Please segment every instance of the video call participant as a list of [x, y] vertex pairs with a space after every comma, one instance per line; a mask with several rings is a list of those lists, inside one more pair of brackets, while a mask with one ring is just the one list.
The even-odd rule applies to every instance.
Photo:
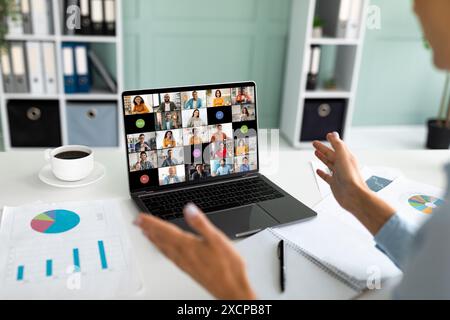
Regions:
[[227, 150], [225, 145], [224, 142], [220, 142], [218, 148], [214, 154], [214, 157], [217, 158], [222, 159], [227, 157]]
[[140, 160], [136, 163], [135, 168], [136, 171], [154, 169], [154, 167], [153, 165], [148, 159], [147, 153], [143, 151], [143, 152], [140, 153]]
[[216, 90], [215, 93], [215, 97], [213, 101], [213, 107], [217, 107], [224, 106], [225, 102], [224, 97], [223, 99], [221, 90]]
[[179, 183], [181, 182], [178, 176], [177, 175], [177, 171], [176, 167], [170, 167], [169, 170], [169, 175], [167, 175], [164, 179], [163, 183], [166, 185], [172, 184]]
[[151, 149], [147, 142], [145, 142], [145, 136], [144, 134], [140, 134], [137, 142], [134, 147], [136, 153], [137, 152], [146, 151], [150, 151]]
[[192, 131], [191, 138], [190, 136], [189, 143], [191, 145], [201, 145], [203, 142], [201, 137], [199, 136], [198, 135], [198, 130], [197, 128], [193, 128]]
[[146, 104], [145, 103], [144, 99], [140, 96], [136, 96], [133, 101], [134, 106], [133, 107], [132, 113], [135, 114], [143, 114], [150, 113], [150, 111]]
[[205, 180], [211, 176], [209, 174], [206, 170], [205, 172], [204, 165], [202, 164], [197, 164], [196, 167], [196, 171], [192, 174], [191, 179], [193, 181], [198, 181]]
[[191, 118], [189, 120], [187, 124], [188, 127], [198, 127], [203, 126], [205, 125], [204, 121], [200, 118], [200, 111], [197, 109], [195, 109], [193, 113]]
[[216, 170], [216, 176], [222, 176], [231, 174], [231, 170], [229, 166], [226, 163], [226, 159], [221, 159], [220, 161], [220, 165]]
[[242, 104], [247, 103], [252, 103], [252, 99], [250, 95], [247, 93], [245, 88], [242, 88], [238, 90], [238, 93], [236, 97], [236, 103]]
[[203, 106], [203, 102], [201, 98], [198, 98], [198, 93], [197, 91], [193, 91], [192, 96], [192, 98], [187, 101], [184, 108], [187, 109], [193, 109], [202, 108]]
[[180, 127], [179, 122], [178, 115], [176, 112], [172, 114], [171, 112], [167, 112], [166, 114], [165, 112], [164, 127], [160, 122], [160, 127], [164, 128], [166, 130], [177, 129]]
[[247, 107], [243, 107], [241, 111], [240, 120], [242, 122], [246, 121], [250, 121], [252, 119], [250, 119], [251, 117]]
[[246, 172], [250, 171], [249, 160], [247, 157], [244, 157], [243, 160], [243, 162], [240, 167], [240, 172]]
[[223, 125], [219, 124], [217, 125], [216, 126], [216, 132], [212, 135], [211, 139], [211, 143], [223, 141], [227, 139], [228, 138], [226, 134], [222, 131], [222, 126]]
[[170, 100], [170, 96], [169, 94], [165, 94], [164, 96], [164, 100], [160, 105], [157, 111], [158, 112], [164, 112], [175, 111], [177, 108], [175, 103]]
[[236, 148], [236, 156], [239, 156], [248, 154], [249, 150], [248, 145], [246, 145], [244, 140], [243, 139], [239, 139], [238, 144]]
[[173, 150], [168, 150], [167, 153], [167, 157], [164, 161], [162, 165], [162, 167], [169, 167], [178, 165], [178, 161], [175, 159], [173, 159]]
[[171, 148], [176, 147], [176, 142], [174, 138], [173, 137], [173, 132], [171, 131], [167, 131], [163, 139], [162, 147], [165, 148]]

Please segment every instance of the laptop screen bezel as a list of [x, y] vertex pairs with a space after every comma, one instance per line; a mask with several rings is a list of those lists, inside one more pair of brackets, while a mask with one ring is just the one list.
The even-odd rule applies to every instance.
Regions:
[[[124, 91], [122, 94], [122, 113], [124, 133], [127, 171], [128, 182], [130, 194], [132, 194], [155, 191], [162, 191], [187, 187], [206, 185], [226, 180], [247, 176], [252, 174], [259, 173], [260, 169], [259, 148], [259, 139], [258, 135], [259, 131], [258, 112], [258, 99], [256, 82], [252, 81], [247, 81], [245, 82], [221, 83], [213, 84], [169, 87], [165, 87], [152, 89], [132, 90]], [[189, 91], [198, 90], [196, 91], [223, 88], [235, 88], [238, 87], [254, 87], [254, 92], [255, 116], [257, 135], [256, 143], [257, 165], [257, 169], [242, 173], [234, 173], [229, 175], [216, 177], [211, 177], [204, 181], [198, 182], [190, 181], [164, 186], [148, 186], [141, 188], [131, 189], [130, 174], [130, 166], [128, 154], [128, 142], [126, 128], [126, 116], [124, 111], [125, 103], [125, 97], [129, 96], [157, 94], [165, 93]], [[233, 141], [235, 138], [233, 135]]]

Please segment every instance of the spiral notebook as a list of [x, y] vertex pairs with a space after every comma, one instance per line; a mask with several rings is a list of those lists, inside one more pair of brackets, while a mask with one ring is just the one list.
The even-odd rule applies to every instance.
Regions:
[[[280, 235], [273, 229], [268, 229], [240, 242], [236, 245], [238, 250], [244, 257], [252, 286], [260, 299], [353, 299], [365, 291], [366, 283], [357, 279], [330, 265], [318, 259], [304, 250], [296, 244]], [[285, 240], [286, 291], [281, 293], [280, 284], [280, 267], [277, 252], [277, 247], [280, 240]]]

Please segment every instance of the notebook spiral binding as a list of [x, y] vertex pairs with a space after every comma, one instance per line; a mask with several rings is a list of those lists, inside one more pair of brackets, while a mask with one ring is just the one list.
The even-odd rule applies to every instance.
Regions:
[[331, 265], [321, 260], [308, 252], [296, 244], [282, 236], [273, 229], [269, 228], [268, 231], [277, 238], [281, 240], [284, 240], [286, 245], [301, 255], [309, 261], [330, 275], [334, 278], [361, 294], [366, 291], [367, 287], [365, 282], [351, 276]]

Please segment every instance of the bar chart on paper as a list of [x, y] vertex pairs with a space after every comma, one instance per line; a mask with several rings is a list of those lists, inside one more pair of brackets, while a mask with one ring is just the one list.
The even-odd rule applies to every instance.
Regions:
[[[130, 269], [133, 265], [130, 254], [130, 244], [124, 233], [120, 212], [113, 206], [107, 206], [102, 202], [95, 202], [84, 205], [80, 204], [47, 205], [19, 208], [6, 208], [0, 234], [5, 250], [0, 250], [0, 296], [15, 293], [19, 297], [50, 292], [56, 293], [60, 292], [69, 296], [86, 297], [108, 297], [116, 291], [125, 292], [128, 288], [117, 290], [118, 286], [130, 286], [135, 285], [134, 272]], [[79, 277], [83, 282], [83, 291], [74, 292], [67, 289], [67, 283], [74, 277]]]

